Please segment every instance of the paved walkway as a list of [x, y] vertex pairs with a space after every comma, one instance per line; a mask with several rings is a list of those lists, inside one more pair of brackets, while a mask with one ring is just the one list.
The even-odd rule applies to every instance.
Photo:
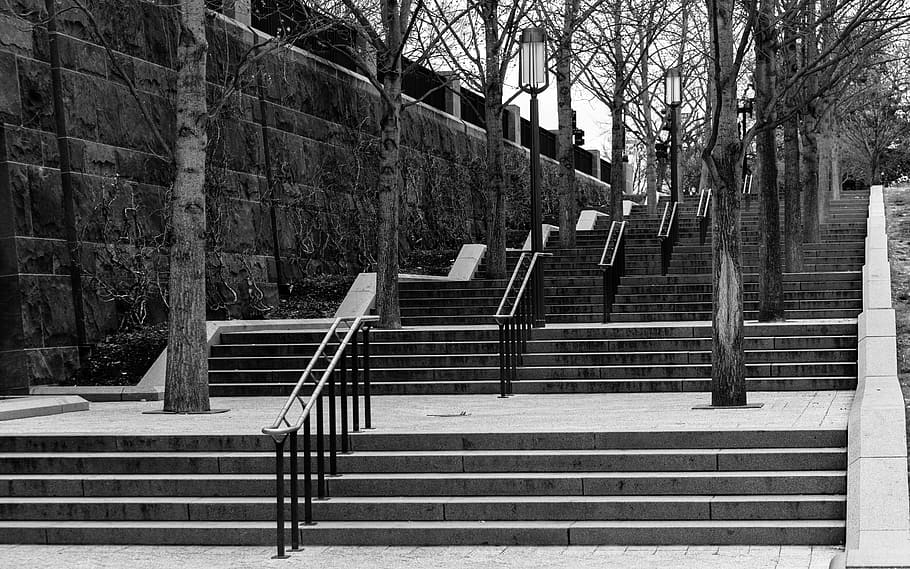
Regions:
[[[373, 425], [378, 433], [643, 431], [797, 429], [845, 429], [854, 391], [818, 391], [814, 392], [755, 392], [749, 394], [749, 403], [764, 403], [760, 409], [700, 410], [691, 407], [710, 403], [709, 393], [649, 393], [570, 395], [520, 395], [504, 400], [492, 395], [416, 396], [385, 396], [373, 398]], [[211, 408], [228, 408], [228, 413], [208, 415], [167, 415], [142, 413], [163, 408], [161, 402], [128, 402], [92, 403], [89, 411], [84, 411], [0, 422], [0, 434], [102, 433], [111, 434], [189, 434], [193, 433], [258, 434], [264, 425], [273, 421], [284, 402], [283, 398], [212, 398]]]
[[829, 547], [730, 546], [726, 547], [706, 546], [492, 547], [312, 547], [283, 560], [271, 560], [272, 549], [261, 547], [230, 547], [46, 546], [0, 546], [0, 566], [28, 569], [121, 569], [183, 568], [232, 569], [317, 567], [321, 569], [408, 569], [412, 568], [535, 569], [827, 569], [830, 559], [842, 549]]

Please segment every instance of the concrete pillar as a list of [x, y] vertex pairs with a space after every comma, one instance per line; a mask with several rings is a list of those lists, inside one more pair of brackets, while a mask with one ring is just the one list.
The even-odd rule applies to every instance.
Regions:
[[222, 13], [226, 16], [233, 18], [243, 24], [251, 26], [252, 22], [251, 9], [251, 0], [223, 0], [223, 6]]
[[591, 154], [592, 158], [592, 171], [591, 176], [599, 180], [601, 176], [601, 154], [599, 150], [586, 150]]
[[504, 111], [506, 118], [506, 128], [504, 134], [506, 139], [519, 144], [521, 143], [521, 121], [520, 108], [516, 105], [507, 105], [504, 107]]
[[634, 184], [633, 183], [634, 169], [631, 164], [625, 156], [622, 165], [624, 169], [624, 193], [628, 195], [633, 193]]
[[461, 118], [461, 84], [460, 79], [456, 76], [455, 72], [449, 71], [440, 72], [440, 76], [444, 78], [446, 85], [444, 89], [445, 103], [445, 111], [449, 114], [456, 118]]

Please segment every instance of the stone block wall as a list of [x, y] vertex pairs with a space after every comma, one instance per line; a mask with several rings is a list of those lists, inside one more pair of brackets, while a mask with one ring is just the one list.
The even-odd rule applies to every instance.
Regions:
[[[268, 47], [255, 62], [245, 58], [257, 37], [249, 29], [222, 15], [210, 14], [208, 75], [210, 107], [217, 110], [209, 127], [209, 163], [206, 185], [209, 247], [207, 291], [212, 318], [255, 317], [277, 301], [270, 208], [274, 206], [285, 280], [320, 272], [356, 272], [367, 269], [375, 257], [378, 96], [366, 80], [296, 49]], [[172, 172], [166, 155], [173, 142], [177, 14], [174, 8], [140, 0], [82, 0], [90, 15], [65, 0], [58, 2], [62, 94], [72, 172], [75, 222], [84, 287], [82, 302], [87, 342], [92, 343], [130, 319], [160, 319], [165, 314], [160, 298], [167, 281], [167, 204]], [[44, 0], [9, 0], [0, 6], [0, 393], [24, 393], [32, 385], [56, 382], [78, 366], [74, 301], [53, 98]], [[412, 248], [455, 247], [464, 242], [483, 240], [483, 131], [438, 111], [415, 104], [403, 115], [402, 255]], [[525, 150], [509, 147], [509, 226], [527, 229], [527, 159]], [[587, 177], [579, 190], [581, 202], [604, 203], [606, 186]], [[555, 196], [545, 183], [545, 212], [555, 213]], [[547, 165], [544, 176], [553, 178], [552, 165]], [[263, 132], [270, 150], [266, 161]]]

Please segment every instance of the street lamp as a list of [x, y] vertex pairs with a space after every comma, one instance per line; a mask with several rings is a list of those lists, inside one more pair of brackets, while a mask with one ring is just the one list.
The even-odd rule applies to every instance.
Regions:
[[[747, 128], [747, 117], [752, 117], [754, 109], [754, 91], [753, 84], [749, 83], [743, 95], [739, 102], [738, 109], [741, 119], [741, 139], [745, 139]], [[743, 164], [742, 166], [744, 175], [750, 172], [748, 161], [747, 152], [743, 151]]]
[[682, 99], [682, 76], [680, 67], [668, 68], [665, 79], [665, 91], [666, 103], [669, 109], [670, 119], [670, 154], [671, 176], [671, 189], [670, 198], [672, 203], [677, 203], [679, 196], [678, 155], [678, 114]]
[[[531, 203], [531, 219], [532, 253], [539, 253], [543, 251], [541, 221], [541, 188], [539, 133], [539, 110], [537, 96], [548, 88], [548, 74], [546, 64], [546, 34], [543, 29], [531, 27], [523, 30], [520, 39], [520, 89], [531, 96], [530, 107], [531, 119], [530, 167]], [[533, 283], [533, 316], [535, 328], [545, 326], [544, 286], [542, 257], [538, 257]]]

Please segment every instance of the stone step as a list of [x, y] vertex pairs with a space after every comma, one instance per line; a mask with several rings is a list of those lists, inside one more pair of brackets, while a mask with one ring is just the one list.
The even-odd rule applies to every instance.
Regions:
[[[591, 352], [533, 352], [525, 354], [522, 361], [524, 366], [619, 366], [649, 364], [655, 365], [708, 364], [711, 360], [711, 350], [659, 352], [655, 351]], [[481, 367], [498, 365], [499, 352], [490, 351], [485, 353], [439, 354], [371, 355], [371, 367], [376, 374], [382, 369], [407, 367], [422, 368]], [[776, 363], [780, 365], [808, 362], [855, 362], [857, 351], [850, 349], [816, 349], [807, 350], [750, 350], [745, 353], [747, 363]], [[250, 357], [209, 357], [209, 370], [304, 370], [311, 358], [307, 356], [269, 356], [258, 355]], [[313, 371], [322, 372], [325, 367], [317, 365]]]
[[[711, 338], [711, 328], [709, 324], [687, 324], [682, 325], [650, 326], [646, 328], [635, 326], [604, 326], [583, 328], [549, 327], [532, 330], [532, 338], [536, 340], [630, 339], [669, 338]], [[487, 328], [465, 328], [457, 329], [437, 328], [386, 330], [374, 330], [371, 334], [371, 343], [382, 342], [470, 341], [475, 340], [498, 341], [497, 329], [492, 325]], [[750, 323], [745, 326], [744, 333], [746, 337], [798, 337], [802, 336], [847, 335], [855, 337], [857, 329], [855, 322], [835, 322], [808, 323]], [[296, 343], [320, 342], [325, 331], [308, 331], [266, 331], [226, 332], [221, 334], [221, 344]]]
[[[401, 497], [393, 500], [383, 497], [333, 497], [328, 501], [313, 501], [313, 517], [321, 523], [328, 521], [463, 521], [474, 520], [497, 521], [522, 520], [715, 520], [836, 520], [845, 518], [846, 497], [842, 494], [799, 494], [795, 495], [715, 495], [549, 496], [457, 496], [440, 498], [431, 496]], [[274, 521], [275, 503], [272, 497], [163, 497], [75, 497], [71, 498], [49, 497], [44, 498], [0, 498], [0, 520], [143, 521]], [[289, 499], [285, 517], [290, 520]]]
[[[612, 378], [608, 379], [537, 380], [523, 380], [513, 384], [515, 394], [558, 394], [613, 393], [689, 392], [711, 392], [710, 379], [687, 378], [679, 379]], [[375, 383], [371, 392], [375, 395], [451, 395], [474, 394], [497, 395], [501, 389], [498, 379], [491, 379], [410, 381], [404, 382], [395, 381]], [[746, 378], [748, 391], [792, 391], [851, 390], [856, 388], [856, 375], [808, 378], [800, 377]], [[225, 384], [211, 384], [210, 391], [213, 397], [261, 396], [288, 397], [293, 385], [287, 382], [244, 383], [239, 379]]]
[[[588, 364], [588, 353], [585, 358], [572, 363], [552, 364], [537, 361], [537, 368], [531, 363], [518, 368], [518, 379], [523, 380], [557, 380], [570, 383], [578, 380], [605, 379], [662, 380], [666, 378], [709, 378], [712, 370], [708, 357], [701, 363], [652, 363], [647, 359], [636, 363], [616, 364]], [[409, 361], [407, 367], [374, 367], [371, 372], [371, 383], [374, 388], [381, 383], [438, 381], [461, 382], [499, 379], [498, 356], [489, 356], [485, 360], [465, 361], [445, 367], [432, 367]], [[786, 362], [747, 362], [746, 367], [747, 378], [795, 377], [812, 379], [828, 377], [847, 377], [856, 378], [856, 363], [847, 361], [816, 361]], [[270, 368], [238, 369], [233, 365], [228, 369], [210, 369], [210, 384], [229, 383], [297, 383], [303, 368]], [[525, 361], [535, 362], [534, 354], [525, 355]]]
[[[640, 472], [681, 471], [824, 470], [842, 470], [846, 468], [846, 449], [842, 447], [816, 447], [811, 448], [713, 449], [643, 449], [531, 450], [361, 451], [351, 454], [340, 454], [337, 459], [339, 471], [345, 473], [417, 473], [472, 472], [477, 473], [583, 471], [622, 472], [632, 470]], [[122, 474], [131, 476], [141, 474], [211, 474], [274, 473], [274, 452], [116, 452], [83, 453], [7, 453], [0, 465], [0, 475]], [[14, 498], [0, 502], [0, 519], [7, 518], [1, 506], [14, 502]]]
[[[526, 346], [529, 353], [539, 352], [640, 351], [651, 350], [656, 352], [675, 351], [707, 351], [711, 349], [711, 340], [706, 338], [690, 339], [617, 339], [533, 340]], [[499, 347], [498, 341], [478, 340], [479, 341], [407, 342], [372, 342], [371, 353], [376, 355], [391, 354], [443, 354], [498, 353]], [[785, 350], [839, 348], [856, 349], [856, 336], [827, 336], [805, 337], [791, 337], [747, 338], [744, 343], [745, 350], [760, 350], [781, 349]], [[299, 356], [311, 356], [317, 347], [317, 343], [280, 343], [276, 344], [224, 344], [212, 346], [210, 356], [223, 358], [238, 357]], [[334, 355], [334, 350], [329, 348], [326, 353]]]
[[[722, 544], [755, 545], [838, 544], [844, 541], [845, 527], [843, 520], [756, 520], [752, 521], [701, 520], [697, 521], [607, 521], [443, 522], [324, 522], [300, 529], [301, 545], [490, 545], [527, 545], [664, 544]], [[274, 546], [274, 522], [63, 522], [36, 522], [0, 522], [0, 541], [8, 543], [75, 544], [193, 545]], [[286, 543], [291, 543], [287, 532]]]

